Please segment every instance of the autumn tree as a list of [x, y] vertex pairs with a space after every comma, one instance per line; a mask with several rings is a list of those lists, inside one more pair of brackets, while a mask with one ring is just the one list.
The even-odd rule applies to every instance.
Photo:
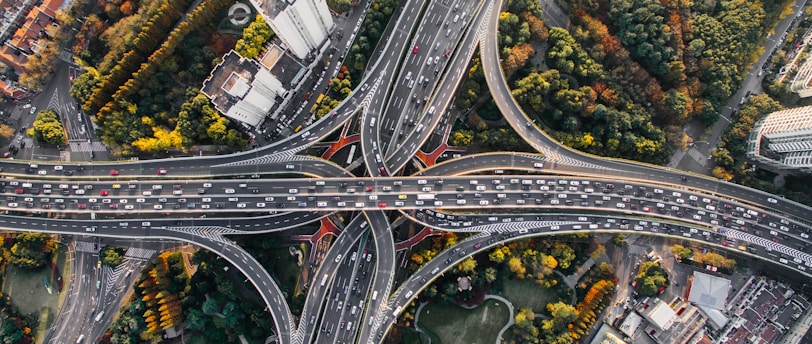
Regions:
[[66, 135], [64, 129], [57, 113], [51, 110], [43, 110], [38, 112], [35, 120], [27, 133], [38, 142], [48, 144], [62, 144], [66, 142]]

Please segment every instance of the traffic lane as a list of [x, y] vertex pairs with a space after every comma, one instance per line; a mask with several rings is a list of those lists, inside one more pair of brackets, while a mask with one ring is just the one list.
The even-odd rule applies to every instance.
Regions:
[[371, 252], [367, 258], [368, 268], [372, 269], [374, 263], [374, 271], [369, 288], [369, 292], [372, 296], [367, 302], [367, 310], [366, 314], [370, 317], [365, 317], [362, 322], [361, 330], [359, 334], [361, 342], [368, 342], [370, 337], [377, 327], [375, 321], [378, 311], [389, 295], [393, 284], [395, 269], [395, 255], [394, 240], [389, 230], [390, 226], [385, 215], [380, 211], [374, 211], [370, 212], [365, 212], [372, 229], [376, 253], [373, 257]]
[[[211, 197], [201, 197], [202, 195], [190, 196], [181, 198], [173, 197], [162, 197], [158, 196], [142, 197], [138, 197], [132, 194], [132, 189], [127, 189], [130, 194], [126, 197], [110, 197], [106, 196], [100, 200], [110, 203], [114, 201], [117, 204], [132, 201], [134, 197], [137, 204], [140, 201], [139, 210], [146, 206], [148, 210], [150, 205], [163, 202], [167, 207], [170, 205], [177, 206], [180, 210], [180, 206], [177, 202], [183, 201], [189, 203], [188, 205], [193, 206], [202, 200], [200, 211], [204, 211], [203, 207], [205, 202], [212, 202], [218, 205], [218, 208], [225, 208], [221, 211], [231, 212], [252, 211], [276, 211], [271, 209], [265, 210], [266, 202], [271, 208], [280, 206], [282, 204], [286, 204], [292, 207], [302, 205], [295, 199], [292, 201], [285, 201], [285, 197], [279, 194], [275, 194], [276, 200], [269, 201], [269, 198], [274, 198], [274, 196], [265, 196], [265, 197], [254, 195], [267, 190], [267, 186], [264, 191], [253, 185], [261, 185], [258, 181], [251, 184], [237, 184], [234, 181], [223, 184], [232, 187], [231, 189], [223, 187], [222, 190], [225, 190], [227, 197], [211, 194], [205, 195]], [[311, 185], [307, 188], [317, 188], [309, 191], [310, 192], [307, 197], [307, 201], [313, 202], [320, 199], [316, 197], [330, 197], [334, 201], [339, 197], [343, 197], [348, 201], [362, 201], [366, 194], [354, 194], [339, 196], [344, 194], [340, 191], [341, 183], [347, 183], [345, 182], [330, 182], [335, 184], [335, 189], [328, 189], [332, 186], [327, 186], [325, 181], [323, 186], [318, 185], [319, 181], [316, 181], [316, 186]], [[392, 208], [394, 204], [397, 207], [408, 208], [412, 208], [412, 203], [408, 204], [398, 204], [397, 201], [393, 201], [394, 190], [388, 192], [385, 186], [378, 186], [383, 183], [379, 181], [375, 183], [377, 184], [369, 187], [373, 188], [369, 195], [371, 200], [375, 197], [383, 202], [377, 206]], [[696, 199], [702, 198], [706, 203], [713, 202], [714, 206], [718, 205], [725, 202], [729, 202], [735, 204], [727, 199], [700, 194], [693, 192], [689, 193], [683, 188], [673, 189], [662, 187], [662, 189], [657, 189], [656, 187], [652, 190], [656, 192], [659, 190], [661, 194], [671, 196], [671, 194], [678, 195], [686, 194], [681, 197], [692, 197]], [[627, 193], [631, 193], [631, 190], [634, 190], [635, 196], [628, 195], [623, 197], [631, 198], [635, 203], [631, 205], [635, 207], [639, 199], [641, 206], [643, 201], [654, 202], [651, 204], [658, 202], [660, 195], [653, 195], [657, 198], [653, 198], [647, 194], [645, 201], [643, 198], [636, 195], [638, 189], [652, 188], [649, 184], [636, 183], [630, 182], [624, 186], [628, 188]], [[545, 192], [537, 192], [536, 188], [543, 190], [548, 186], [537, 186], [540, 181], [544, 184], [544, 180], [536, 179], [534, 185], [525, 185], [524, 182], [532, 182], [534, 181], [523, 178], [521, 181], [522, 192], [527, 192], [522, 194], [522, 197], [529, 198], [545, 196], [550, 196], [550, 193]], [[504, 185], [496, 185], [497, 189], [501, 186], [503, 190], [495, 190], [495, 192], [503, 192], [508, 195], [516, 193], [518, 185], [519, 179], [512, 176], [498, 176], [492, 180], [493, 182], [500, 181], [507, 183], [509, 177], [511, 182], [506, 189]], [[441, 179], [435, 179], [435, 185], [430, 186], [424, 185], [422, 188], [424, 193], [429, 188], [428, 192], [439, 192], [437, 200], [444, 201], [448, 201], [453, 199], [449, 199], [448, 189], [444, 189], [442, 185], [436, 185], [439, 182], [443, 180]], [[473, 185], [470, 190], [464, 187], [459, 178], [453, 178], [447, 177], [443, 179], [448, 181], [448, 186], [461, 185], [457, 188], [461, 187], [465, 189], [456, 194], [457, 198], [462, 194], [467, 200], [478, 201], [470, 198], [473, 191]], [[400, 185], [396, 185], [393, 181], [394, 186], [398, 186], [399, 191], [398, 199], [410, 200], [414, 191], [404, 190], [413, 188], [410, 184], [414, 183], [414, 179], [407, 179], [403, 180], [400, 180], [401, 183], [405, 181], [409, 183], [404, 186]], [[321, 202], [316, 202], [316, 209], [323, 211], [331, 211], [340, 210], [340, 208], [336, 208], [334, 203]], [[580, 185], [576, 187], [565, 185], [569, 188], [566, 190], [556, 190], [556, 194], [560, 197], [563, 195], [568, 195], [573, 196], [572, 191], [576, 191], [579, 192], [584, 185]], [[682, 200], [675, 196], [674, 200], [663, 198], [663, 203], [672, 207], [670, 208], [679, 207], [677, 210], [682, 210], [682, 207], [688, 207], [681, 204], [673, 204], [673, 200], [678, 201]], [[76, 201], [85, 200], [90, 203], [93, 203], [93, 200], [100, 201], [94, 196], [85, 195], [74, 197], [74, 201]], [[490, 198], [492, 195], [489, 194], [491, 186], [486, 190], [486, 185], [477, 185], [477, 189], [482, 188], [480, 197]], [[28, 199], [32, 202], [50, 200], [50, 198], [37, 195], [33, 195], [33, 197], [26, 197], [24, 201], [29, 202]], [[470, 177], [469, 182], [473, 184], [475, 180], [479, 183], [486, 183], [491, 179], [483, 179], [479, 177]], [[233, 190], [229, 192], [236, 192], [238, 186], [241, 193], [250, 190], [252, 191], [252, 196], [247, 197], [243, 194], [228, 194], [229, 190]], [[463, 204], [442, 204], [446, 207], [457, 208], [464, 208], [470, 206]], [[559, 184], [563, 181], [567, 185], [566, 179], [557, 178], [553, 180], [547, 180], [547, 185], [551, 184], [556, 185], [554, 180], [558, 180]], [[285, 187], [276, 186], [272, 186], [270, 191], [283, 192]], [[595, 200], [590, 198], [595, 196], [582, 193], [580, 196], [586, 198], [586, 201], [594, 202]], [[118, 210], [106, 209], [96, 209], [98, 212], [103, 213], [107, 212], [114, 213]], [[154, 188], [158, 187], [163, 188], [162, 184], [156, 184], [151, 187], [156, 193], [161, 191]], [[713, 209], [708, 209], [721, 213], [729, 212], [721, 207], [717, 210]], [[182, 191], [177, 187], [182, 184], [175, 184], [173, 193]], [[370, 205], [365, 204], [361, 207], [375, 207], [376, 204], [373, 201]], [[3, 207], [12, 208], [13, 199]], [[163, 210], [154, 208], [150, 211], [158, 213], [165, 211]], [[596, 180], [592, 179], [592, 183], [596, 185], [595, 189], [600, 189]], [[263, 223], [254, 223], [252, 227], [261, 227]], [[419, 187], [421, 182], [425, 183], [427, 180], [418, 180], [416, 185]], [[608, 191], [611, 193], [616, 191], [619, 195], [622, 189], [618, 188], [618, 190], [614, 190]], [[304, 203], [306, 208], [309, 206], [312, 210], [313, 206], [313, 203], [308, 204]], [[793, 220], [794, 221], [786, 223], [789, 225], [790, 223], [794, 226], [799, 224]], [[702, 210], [701, 207], [696, 207], [696, 204], [692, 204], [694, 210], [695, 209]], [[580, 183], [577, 178], [568, 183]], [[737, 210], [742, 212], [746, 209], [736, 206]], [[295, 221], [299, 219], [298, 215], [291, 215]], [[219, 191], [218, 188], [211, 187], [209, 190], [215, 191]], [[778, 205], [781, 206], [785, 206], [785, 202], [781, 201]], [[744, 214], [732, 214], [738, 218]], [[608, 185], [614, 185], [606, 182], [610, 180], [601, 180]], [[590, 181], [585, 178], [583, 178], [584, 183], [588, 183]], [[297, 189], [289, 189], [287, 193], [295, 193], [289, 190], [299, 190]], [[564, 196], [562, 198], [569, 200], [573, 198]], [[774, 221], [778, 221], [778, 218], [768, 218]], [[333, 193], [324, 194], [325, 191], [329, 192], [333, 192], [332, 190], [336, 191]], [[312, 183], [312, 180], [304, 180], [305, 182]], [[553, 192], [552, 187], [548, 188], [549, 192]], [[383, 189], [382, 193], [378, 192], [378, 188]], [[185, 211], [196, 211], [193, 209], [188, 209]], [[281, 222], [276, 220], [275, 224], [279, 224]], [[288, 198], [297, 196], [287, 195]], [[7, 196], [13, 198], [17, 198], [17, 196]], [[242, 205], [244, 209], [240, 209], [239, 205]], [[596, 190], [591, 190], [590, 193], [598, 191]], [[479, 203], [484, 202], [484, 200], [479, 200]], [[474, 192], [474, 198], [478, 195]], [[231, 197], [239, 195], [243, 197], [236, 197]], [[56, 202], [61, 198], [55, 198]], [[703, 207], [709, 207], [709, 205], [703, 205]], [[801, 223], [801, 229], [805, 228]], [[745, 217], [749, 217], [751, 215], [744, 215]], [[166, 184], [167, 186], [172, 183], [171, 182]], [[31, 186], [39, 186], [39, 184], [33, 185]], [[586, 188], [582, 190], [586, 193]], [[612, 201], [617, 201], [614, 199], [609, 199]], [[755, 209], [758, 211], [763, 211], [760, 209]], [[291, 220], [286, 220], [283, 222], [288, 222]], [[105, 187], [109, 185], [104, 185], [101, 187]], [[115, 195], [116, 191], [112, 189]], [[725, 203], [727, 207], [730, 204]], [[415, 204], [416, 206], [420, 206], [420, 204]], [[68, 184], [64, 184], [66, 188]], [[663, 194], [663, 189], [665, 190], [665, 193]], [[103, 189], [100, 193], [104, 193]], [[603, 197], [611, 197], [605, 195]], [[511, 196], [508, 198], [512, 198], [515, 196]], [[305, 201], [304, 197], [301, 201]], [[456, 202], [460, 202], [459, 198]], [[303, 218], [307, 218], [306, 214]], [[247, 185], [252, 185], [251, 188]], [[604, 189], [605, 193], [608, 190]], [[207, 185], [205, 182], [203, 186]], [[575, 188], [576, 190], [569, 190]], [[351, 190], [347, 190], [348, 193]], [[404, 195], [409, 197], [403, 197]], [[515, 180], [516, 184], [513, 183]]]
[[[324, 286], [320, 283], [310, 288], [303, 307], [302, 318], [306, 320], [308, 316], [315, 316], [321, 313], [325, 298], [333, 281], [333, 272], [347, 255], [352, 246], [358, 241], [368, 225], [364, 218], [360, 216], [355, 216], [335, 241], [328, 251], [322, 263], [319, 267], [315, 275], [316, 281], [325, 281]], [[308, 322], [304, 325], [300, 325], [296, 330], [296, 338], [303, 338], [303, 342], [310, 342], [317, 324]]]

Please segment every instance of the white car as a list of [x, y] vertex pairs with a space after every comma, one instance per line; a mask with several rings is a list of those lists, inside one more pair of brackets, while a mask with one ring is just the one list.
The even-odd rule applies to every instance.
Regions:
[[36, 173], [38, 173], [38, 175], [47, 175], [47, 171], [45, 170], [40, 170]]
[[244, 203], [237, 203], [237, 208], [246, 208], [246, 204]]
[[159, 204], [155, 204], [154, 206], [153, 204], [153, 209], [157, 210], [161, 210], [163, 207], [163, 205]]
[[767, 200], [769, 203], [776, 204], [778, 203], [777, 199], [772, 198], [770, 197], [771, 198], [767, 198]]
[[130, 204], [126, 204], [124, 208], [128, 210], [130, 210], [134, 209], [134, 205]]
[[59, 171], [63, 170], [63, 166], [61, 165], [55, 165], [54, 168], [55, 171]]
[[262, 202], [256, 204], [257, 209], [258, 208], [265, 208], [266, 206], [266, 204], [264, 203], [260, 203]]

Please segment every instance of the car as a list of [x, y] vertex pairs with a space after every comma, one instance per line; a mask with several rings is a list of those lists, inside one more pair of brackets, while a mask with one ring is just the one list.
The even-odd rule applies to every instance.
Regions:
[[60, 171], [64, 169], [62, 165], [55, 165], [54, 168], [55, 171]]
[[387, 207], [387, 203], [383, 202], [381, 202], [377, 205], [381, 208], [383, 208]]
[[338, 254], [335, 260], [336, 263], [339, 263], [341, 261], [342, 255], [343, 254]]
[[47, 175], [47, 171], [45, 170], [40, 170], [36, 173], [39, 175]]
[[158, 169], [157, 172], [158, 175], [165, 175], [167, 174], [167, 170], [162, 168], [163, 169]]
[[114, 169], [115, 170], [111, 170], [110, 173], [111, 176], [117, 176], [119, 175], [119, 171]]
[[107, 196], [109, 195], [109, 191], [107, 190], [101, 190], [100, 193], [101, 196]]
[[480, 249], [478, 248], [482, 247], [482, 243], [478, 243], [474, 245], [474, 249]]
[[774, 198], [770, 198], [772, 197], [768, 198], [767, 199], [768, 202], [773, 204], [777, 204], [779, 202]]
[[367, 186], [366, 189], [367, 192], [372, 192], [374, 189], [374, 187], [372, 186]]
[[418, 48], [418, 45], [415, 45], [412, 50], [413, 55], [414, 54], [417, 54], [419, 46]]
[[2, 158], [8, 158], [13, 154], [9, 151], [2, 153]]

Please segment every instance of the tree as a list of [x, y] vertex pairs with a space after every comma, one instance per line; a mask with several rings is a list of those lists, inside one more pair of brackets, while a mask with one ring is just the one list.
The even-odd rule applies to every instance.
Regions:
[[635, 282], [637, 283], [637, 289], [641, 296], [653, 296], [659, 293], [660, 289], [665, 287], [667, 285], [666, 272], [657, 262], [644, 262], [640, 264], [639, 271], [635, 278]]
[[516, 257], [511, 257], [508, 261], [508, 265], [511, 272], [513, 272], [519, 279], [524, 279], [526, 275], [526, 268], [524, 262], [520, 258]]
[[260, 14], [257, 14], [254, 21], [243, 30], [243, 36], [237, 42], [235, 48], [236, 52], [241, 56], [248, 59], [251, 59], [258, 56], [262, 51], [264, 44], [273, 36], [273, 32], [270, 27]]
[[676, 245], [672, 245], [670, 250], [672, 254], [673, 254], [681, 259], [686, 259], [690, 258], [693, 254], [693, 252], [691, 249], [678, 244], [674, 244]]
[[497, 278], [497, 271], [494, 267], [489, 267], [485, 269], [485, 272], [484, 277], [487, 282], [490, 283], [494, 282]]
[[33, 137], [38, 142], [49, 144], [64, 144], [66, 138], [64, 129], [56, 113], [51, 110], [43, 110], [38, 113], [36, 118], [31, 127], [28, 131], [28, 135]]
[[50, 235], [45, 233], [20, 233], [17, 237], [15, 242], [10, 251], [9, 262], [15, 266], [27, 269], [37, 269], [45, 265], [50, 258], [51, 251], [54, 244], [50, 240]]
[[473, 141], [474, 137], [474, 132], [470, 130], [463, 129], [453, 131], [449, 140], [451, 145], [453, 146], [466, 147], [471, 145]]
[[5, 124], [0, 124], [0, 137], [6, 138], [10, 138], [14, 136], [15, 132], [15, 130], [9, 126]]
[[458, 266], [458, 270], [462, 272], [471, 273], [473, 273], [476, 268], [477, 264], [476, 260], [472, 257], [469, 256], [469, 257], [462, 261]]
[[337, 12], [340, 13], [344, 13], [350, 10], [352, 6], [352, 4], [351, 0], [328, 0], [327, 3], [329, 7], [333, 9]]
[[109, 266], [114, 268], [122, 263], [123, 259], [120, 247], [118, 250], [117, 248], [108, 246], [101, 251], [101, 258], [104, 263]]
[[505, 258], [510, 256], [510, 248], [507, 246], [497, 246], [489, 255], [489, 259], [494, 262], [499, 263], [504, 262]]

